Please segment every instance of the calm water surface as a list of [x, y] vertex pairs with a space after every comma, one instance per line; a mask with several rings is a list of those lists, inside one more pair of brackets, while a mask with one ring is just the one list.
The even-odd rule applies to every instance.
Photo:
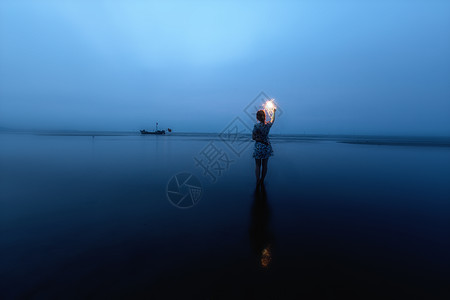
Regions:
[[[41, 136], [1, 134], [0, 139], [0, 222], [1, 242], [0, 295], [1, 299], [26, 298], [50, 299], [55, 298], [189, 298], [205, 299], [228, 298], [296, 298], [300, 296], [311, 298], [393, 298], [400, 297], [449, 299], [450, 287], [450, 147], [353, 144], [324, 139], [273, 138], [274, 156], [270, 161], [265, 190], [255, 192], [251, 146], [238, 156], [217, 137], [209, 135], [137, 136]], [[168, 181], [179, 172], [192, 173], [201, 183], [203, 196], [196, 205], [188, 209], [179, 209], [169, 202], [166, 193]], [[232, 161], [214, 183], [195, 162], [211, 141]]]

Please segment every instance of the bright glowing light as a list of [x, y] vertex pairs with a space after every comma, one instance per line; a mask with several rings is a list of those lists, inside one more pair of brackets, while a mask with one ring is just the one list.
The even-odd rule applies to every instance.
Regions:
[[268, 99], [264, 105], [264, 110], [266, 111], [266, 115], [268, 115], [271, 120], [276, 108], [276, 106], [274, 102], [274, 99], [270, 99], [269, 101]]
[[267, 110], [272, 110], [274, 109], [274, 105], [272, 101], [270, 100], [266, 102], [265, 107]]

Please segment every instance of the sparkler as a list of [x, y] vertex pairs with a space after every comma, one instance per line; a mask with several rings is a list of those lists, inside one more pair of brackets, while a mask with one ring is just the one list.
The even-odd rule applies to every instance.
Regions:
[[266, 113], [266, 115], [268, 115], [270, 119], [272, 119], [274, 112], [276, 108], [276, 106], [274, 102], [274, 99], [269, 99], [271, 100], [267, 100], [263, 106]]

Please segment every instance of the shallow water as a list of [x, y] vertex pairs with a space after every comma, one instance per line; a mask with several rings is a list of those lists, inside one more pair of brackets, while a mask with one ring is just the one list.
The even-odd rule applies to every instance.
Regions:
[[[312, 298], [360, 297], [369, 298], [405, 296], [411, 297], [432, 296], [445, 298], [450, 295], [448, 284], [450, 277], [450, 148], [405, 144], [405, 138], [398, 145], [339, 143], [349, 138], [305, 138], [277, 136], [272, 139], [275, 156], [269, 160], [269, 170], [264, 191], [255, 191], [251, 145], [241, 144], [236, 154], [237, 146], [212, 135], [141, 136], [137, 135], [97, 136], [46, 136], [2, 134], [0, 140], [1, 285], [0, 297], [75, 298], [85, 297], [98, 298], [125, 297], [160, 298], [180, 297], [191, 298], [271, 297], [286, 298], [305, 296]], [[170, 179], [180, 172], [189, 173], [199, 180], [202, 194], [200, 200], [190, 208], [179, 208], [168, 200], [167, 189], [171, 190]], [[214, 183], [193, 158], [205, 160], [210, 141], [228, 159], [229, 165], [221, 161], [221, 175], [216, 170]], [[180, 202], [188, 206], [194, 203]]]

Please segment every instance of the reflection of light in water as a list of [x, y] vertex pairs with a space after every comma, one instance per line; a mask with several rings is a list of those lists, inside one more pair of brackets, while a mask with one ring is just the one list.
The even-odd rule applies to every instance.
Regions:
[[271, 260], [271, 257], [270, 246], [268, 246], [262, 250], [261, 257], [261, 266], [265, 268], [268, 267], [269, 264]]

